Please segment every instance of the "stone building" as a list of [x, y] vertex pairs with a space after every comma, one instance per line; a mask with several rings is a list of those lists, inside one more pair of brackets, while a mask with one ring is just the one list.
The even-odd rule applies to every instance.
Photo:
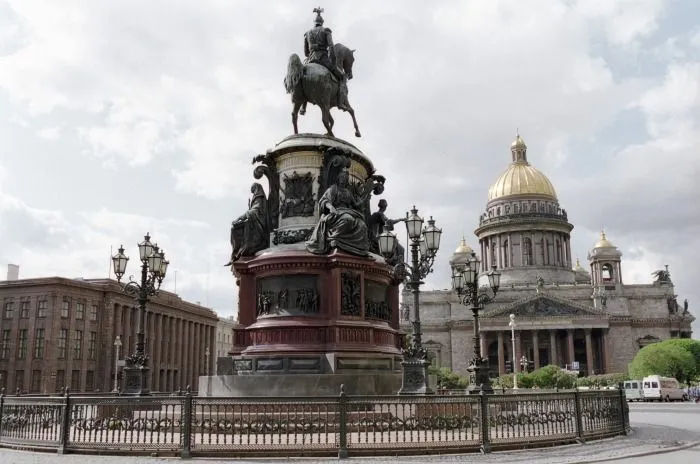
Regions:
[[[138, 313], [135, 300], [121, 292], [119, 283], [109, 279], [72, 279], [57, 277], [25, 279], [18, 279], [14, 276], [9, 280], [0, 282], [0, 387], [6, 388], [8, 392], [51, 393], [66, 386], [75, 392], [112, 391], [114, 383], [115, 367], [116, 348], [114, 344], [117, 335], [121, 338], [120, 360], [135, 349]], [[206, 348], [213, 352], [217, 316], [213, 311], [184, 301], [175, 294], [162, 290], [148, 305], [145, 317], [145, 338], [150, 370], [149, 388], [153, 391], [171, 391], [191, 385], [194, 389], [198, 384], [198, 376], [203, 374]]]
[[[481, 351], [489, 357], [492, 375], [511, 372], [514, 350], [517, 370], [524, 355], [530, 369], [553, 364], [591, 374], [596, 373], [626, 372], [628, 365], [640, 348], [650, 343], [670, 338], [690, 338], [693, 317], [688, 311], [687, 300], [679, 304], [668, 269], [657, 271], [654, 282], [640, 285], [624, 284], [622, 280], [622, 254], [603, 233], [588, 254], [589, 270], [584, 269], [578, 259], [572, 263], [570, 234], [574, 226], [559, 203], [554, 186], [547, 177], [528, 162], [526, 145], [519, 134], [511, 146], [512, 162], [489, 189], [486, 210], [481, 216], [475, 233], [478, 238], [477, 253], [481, 258], [480, 286], [488, 286], [485, 272], [494, 266], [502, 273], [501, 286], [495, 300], [481, 312]], [[460, 303], [454, 290], [421, 292], [420, 310], [425, 344], [435, 364], [464, 374], [473, 354], [472, 313]], [[466, 259], [473, 251], [463, 238], [450, 261]], [[410, 297], [403, 298], [409, 305], [403, 315], [402, 328], [410, 333], [408, 318], [413, 312]], [[510, 313], [516, 317], [515, 341], [509, 326]]]
[[220, 317], [217, 323], [216, 332], [215, 359], [222, 357], [228, 357], [234, 346], [233, 339], [233, 329], [237, 327], [237, 322], [233, 316], [229, 316], [224, 318]]

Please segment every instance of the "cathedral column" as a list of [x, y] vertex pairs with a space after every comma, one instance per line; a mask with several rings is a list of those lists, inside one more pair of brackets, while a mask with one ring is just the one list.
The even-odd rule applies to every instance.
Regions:
[[536, 330], [532, 330], [533, 355], [534, 369], [538, 369], [540, 367], [539, 344], [538, 331]]
[[516, 331], [515, 338], [515, 345], [516, 351], [515, 355], [516, 359], [513, 360], [513, 366], [514, 372], [521, 372], [520, 365], [520, 360], [522, 357], [522, 331]]
[[601, 329], [601, 347], [603, 364], [602, 369], [602, 373], [610, 373], [610, 362], [608, 344], [607, 329]]
[[480, 339], [479, 341], [480, 345], [480, 349], [482, 358], [488, 358], [488, 333], [486, 332], [480, 332]]
[[499, 371], [499, 375], [503, 375], [505, 372], [505, 364], [504, 341], [504, 333], [500, 330], [497, 335], [498, 345], [498, 357]]
[[569, 329], [567, 330], [568, 352], [568, 364], [572, 364], [575, 360], [574, 341], [574, 329]]
[[587, 370], [587, 375], [593, 375], [594, 373], [593, 349], [592, 342], [591, 329], [585, 329], [586, 356]]
[[549, 330], [550, 340], [550, 363], [554, 365], [559, 366], [558, 356], [557, 349], [557, 341], [556, 330]]

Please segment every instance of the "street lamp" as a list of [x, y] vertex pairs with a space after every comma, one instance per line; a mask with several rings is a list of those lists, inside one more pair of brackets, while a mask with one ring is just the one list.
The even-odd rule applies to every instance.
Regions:
[[[410, 345], [404, 348], [403, 352], [404, 358], [402, 362], [403, 372], [402, 386], [398, 393], [405, 395], [434, 394], [428, 383], [428, 369], [430, 362], [427, 358], [427, 352], [422, 345], [422, 338], [419, 303], [420, 286], [424, 283], [423, 279], [430, 273], [439, 247], [442, 230], [435, 226], [435, 222], [432, 217], [428, 220], [428, 225], [423, 227], [424, 220], [419, 215], [415, 205], [405, 219], [411, 253], [411, 264], [400, 262], [394, 268], [394, 275], [399, 282], [403, 282], [413, 292], [414, 312], [414, 319], [412, 323], [412, 340]], [[393, 255], [398, 238], [389, 230], [389, 225], [385, 225], [384, 230], [378, 237], [378, 244], [381, 255], [388, 259]]]
[[490, 303], [495, 297], [500, 286], [501, 273], [497, 271], [495, 265], [487, 274], [489, 286], [493, 294], [493, 298], [479, 289], [479, 278], [480, 260], [473, 251], [466, 261], [455, 261], [451, 262], [452, 272], [452, 285], [463, 305], [470, 307], [473, 314], [473, 358], [469, 367], [471, 384], [469, 388], [469, 393], [494, 393], [490, 382], [488, 357], [481, 354], [480, 338], [479, 311], [484, 310], [484, 305]]
[[120, 352], [121, 346], [122, 348], [122, 343], [120, 335], [117, 335], [114, 342], [115, 352], [114, 376], [114, 385], [112, 391], [116, 393], [119, 391], [118, 386], [118, 368], [119, 368], [118, 364]]
[[[130, 277], [128, 282], [123, 287], [123, 292], [137, 299], [139, 307], [136, 345], [134, 353], [125, 357], [125, 364], [124, 371], [126, 379], [125, 393], [135, 395], [149, 395], [148, 382], [148, 357], [145, 352], [144, 333], [144, 322], [146, 307], [150, 297], [157, 295], [162, 282], [165, 277], [169, 263], [165, 258], [164, 252], [155, 244], [151, 243], [148, 232], [142, 242], [138, 244], [139, 256], [141, 263], [141, 278], [140, 283]], [[119, 283], [125, 273], [128, 257], [124, 255], [124, 249], [121, 245], [117, 254], [112, 257], [116, 277]]]
[[210, 351], [208, 346], [207, 346], [204, 353], [205, 357], [205, 376], [208, 376], [209, 374], [209, 365]]
[[515, 331], [516, 327], [515, 316], [514, 314], [510, 314], [510, 320], [509, 325], [511, 329], [511, 335], [512, 335], [511, 339], [512, 343], [512, 361], [513, 377], [513, 381], [514, 389], [518, 389], [517, 378], [517, 372], [516, 351], [516, 347], [515, 342], [516, 344]]

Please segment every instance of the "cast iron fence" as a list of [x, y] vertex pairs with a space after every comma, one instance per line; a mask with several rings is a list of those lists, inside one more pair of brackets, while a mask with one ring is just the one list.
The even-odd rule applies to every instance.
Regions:
[[602, 391], [476, 395], [396, 396], [350, 396], [302, 397], [246, 398], [193, 396], [190, 392], [175, 396], [71, 396], [67, 391], [63, 397], [10, 396], [0, 395], [0, 446], [66, 452], [122, 453], [191, 456], [330, 456], [465, 452], [571, 443], [625, 434], [629, 428], [628, 410], [623, 389]]

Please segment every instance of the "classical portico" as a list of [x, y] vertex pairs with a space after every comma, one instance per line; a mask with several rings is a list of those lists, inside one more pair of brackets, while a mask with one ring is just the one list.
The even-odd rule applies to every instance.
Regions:
[[515, 355], [518, 362], [525, 355], [532, 370], [550, 364], [570, 367], [575, 362], [579, 362], [579, 370], [587, 374], [601, 373], [606, 372], [608, 367], [606, 343], [609, 324], [607, 315], [592, 308], [561, 299], [553, 295], [538, 293], [484, 314], [481, 325], [481, 342], [489, 358], [492, 372], [500, 374], [506, 373], [506, 363], [513, 361], [513, 342], [509, 315], [514, 313], [516, 322], [515, 339]]

